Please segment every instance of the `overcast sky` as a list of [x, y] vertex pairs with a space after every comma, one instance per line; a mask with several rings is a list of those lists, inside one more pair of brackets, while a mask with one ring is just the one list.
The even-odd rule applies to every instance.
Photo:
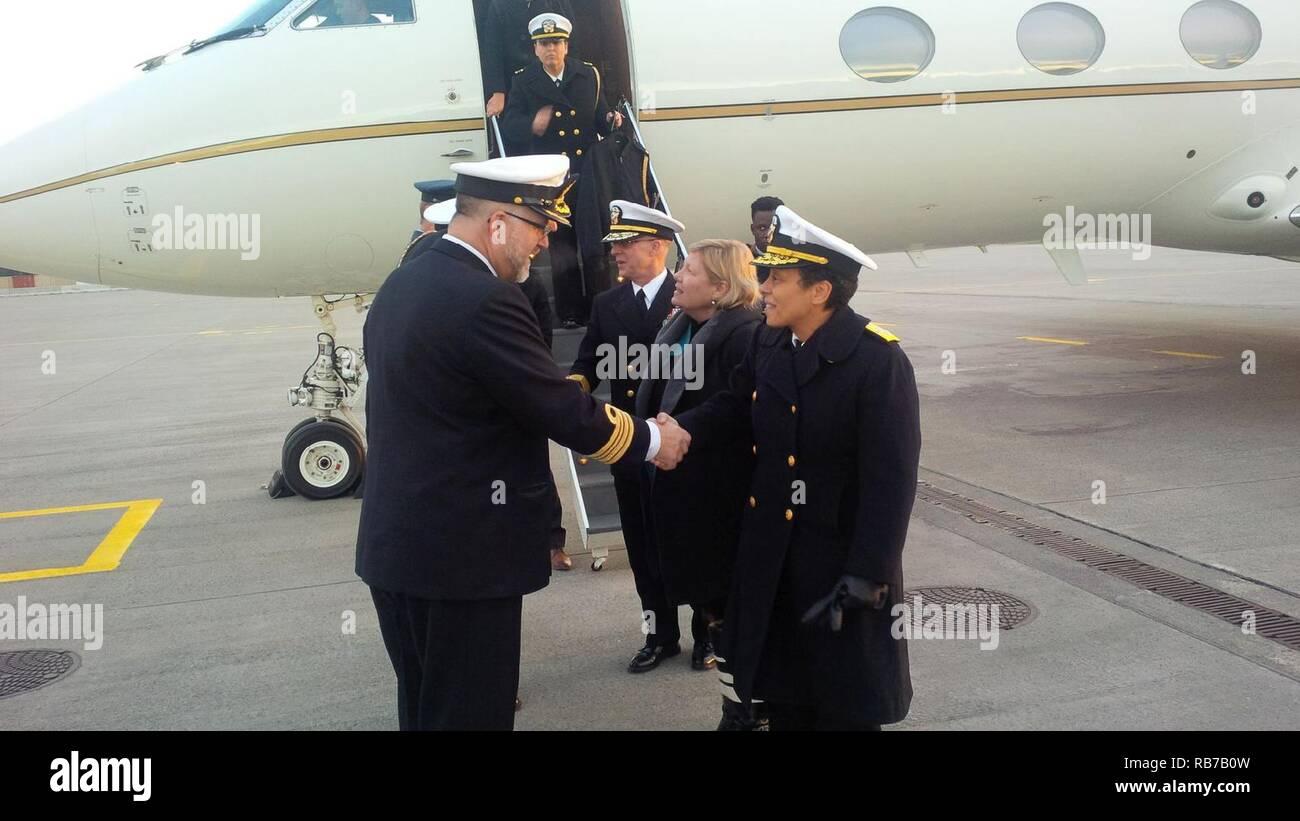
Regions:
[[0, 145], [13, 138], [116, 87], [133, 75], [133, 66], [150, 57], [211, 34], [237, 18], [244, 9], [254, 5], [253, 0], [52, 0], [34, 3], [29, 0], [0, 0], [0, 89]]

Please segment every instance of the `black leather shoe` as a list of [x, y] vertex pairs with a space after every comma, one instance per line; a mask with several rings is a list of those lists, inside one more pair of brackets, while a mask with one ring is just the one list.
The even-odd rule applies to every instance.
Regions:
[[721, 722], [717, 728], [718, 731], [770, 731], [769, 720], [767, 715], [766, 704], [743, 704], [732, 701], [724, 697]]
[[681, 650], [680, 644], [676, 643], [666, 646], [646, 645], [635, 655], [628, 667], [628, 673], [643, 673], [654, 669], [663, 660], [680, 654]]
[[696, 643], [693, 648], [691, 664], [693, 670], [701, 671], [707, 669], [713, 669], [716, 665], [716, 659], [711, 642], [704, 641]]

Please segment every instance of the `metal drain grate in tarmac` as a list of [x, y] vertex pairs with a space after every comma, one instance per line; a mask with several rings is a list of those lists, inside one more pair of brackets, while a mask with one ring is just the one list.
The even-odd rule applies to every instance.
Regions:
[[919, 481], [916, 495], [921, 501], [965, 515], [973, 521], [1001, 529], [1035, 545], [1046, 547], [1061, 555], [1128, 582], [1138, 587], [1238, 626], [1253, 617], [1255, 634], [1292, 649], [1300, 650], [1300, 620], [1201, 583], [1067, 534], [1031, 523], [1023, 518]]
[[911, 604], [917, 596], [921, 598], [921, 606], [936, 605], [943, 607], [947, 605], [975, 605], [985, 607], [992, 605], [999, 605], [998, 629], [1002, 631], [1010, 630], [1022, 625], [1033, 617], [1035, 610], [1026, 602], [1007, 593], [979, 588], [943, 586], [941, 587], [925, 587], [906, 591], [904, 601]]
[[65, 678], [79, 667], [80, 659], [76, 653], [69, 651], [34, 649], [0, 653], [0, 699], [12, 697], [41, 688]]

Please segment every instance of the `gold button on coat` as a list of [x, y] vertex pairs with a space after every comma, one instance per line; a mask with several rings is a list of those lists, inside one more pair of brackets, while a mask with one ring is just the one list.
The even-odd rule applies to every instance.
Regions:
[[751, 508], [756, 508], [757, 504], [756, 498], [751, 496], [748, 501]]
[[628, 390], [626, 394], [628, 398], [634, 398], [635, 394], [635, 390]]
[[793, 414], [797, 413], [797, 406], [793, 405], [792, 405], [790, 409], [791, 409], [791, 413]]
[[796, 460], [795, 456], [791, 455], [788, 458], [788, 464], [792, 469], [796, 464]]
[[785, 512], [785, 517], [787, 521], [791, 521], [794, 517], [794, 512], [788, 508]]

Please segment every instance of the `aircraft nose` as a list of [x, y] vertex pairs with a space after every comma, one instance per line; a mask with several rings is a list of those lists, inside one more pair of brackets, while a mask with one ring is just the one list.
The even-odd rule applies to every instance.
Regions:
[[0, 268], [8, 272], [39, 274], [99, 283], [98, 239], [95, 224], [88, 172], [81, 114], [75, 113], [26, 134], [0, 147]]

